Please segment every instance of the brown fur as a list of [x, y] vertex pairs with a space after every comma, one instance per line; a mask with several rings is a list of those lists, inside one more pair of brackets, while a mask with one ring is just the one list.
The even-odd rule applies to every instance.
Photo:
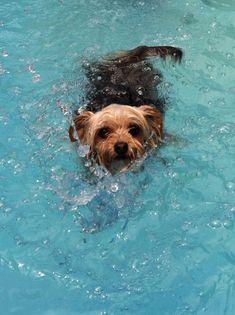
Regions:
[[[97, 113], [94, 113], [87, 111], [83, 113], [75, 119], [75, 127], [82, 144], [90, 145], [90, 150], [89, 157], [93, 157], [98, 163], [102, 165], [111, 172], [113, 172], [113, 167], [118, 169], [119, 171], [124, 170], [128, 167], [131, 162], [144, 155], [146, 149], [156, 146], [162, 138], [163, 123], [162, 114], [157, 110], [148, 105], [144, 105], [139, 107], [135, 107], [124, 105], [112, 104]], [[119, 155], [115, 150], [115, 145], [119, 143], [125, 143], [129, 145], [126, 153]], [[103, 135], [99, 132], [103, 130], [107, 130], [107, 134]], [[136, 134], [131, 134], [134, 128], [138, 131]]]
[[[168, 46], [156, 46], [152, 47], [144, 46], [140, 46], [132, 50], [120, 53], [114, 57], [109, 57], [101, 62], [94, 62], [85, 67], [86, 74], [89, 81], [87, 88], [87, 100], [86, 111], [76, 116], [74, 120], [74, 124], [78, 137], [82, 144], [90, 145], [90, 152], [87, 157], [93, 159], [112, 173], [125, 170], [130, 166], [131, 162], [143, 156], [147, 150], [161, 143], [163, 135], [163, 117], [165, 109], [164, 102], [159, 96], [155, 88], [161, 81], [161, 73], [153, 68], [151, 63], [145, 59], [152, 56], [158, 56], [164, 59], [170, 57], [174, 62], [181, 61], [183, 52], [179, 48]], [[77, 141], [74, 135], [74, 127], [70, 127], [69, 131], [69, 135], [72, 142]]]

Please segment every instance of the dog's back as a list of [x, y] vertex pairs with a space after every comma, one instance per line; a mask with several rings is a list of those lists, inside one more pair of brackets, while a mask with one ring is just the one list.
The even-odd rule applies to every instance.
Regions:
[[89, 80], [86, 91], [87, 99], [87, 110], [98, 111], [107, 106], [114, 103], [119, 104], [124, 104], [134, 106], [139, 106], [145, 104], [152, 104], [158, 107], [159, 110], [163, 111], [163, 100], [160, 100], [157, 92], [156, 85], [160, 83], [161, 79], [161, 72], [154, 70], [150, 62], [144, 61], [121, 65], [110, 62], [98, 63], [91, 63], [86, 70], [86, 74]]
[[169, 56], [176, 61], [180, 61], [182, 57], [182, 51], [178, 48], [167, 46], [156, 46], [154, 47], [140, 46], [132, 50], [118, 54], [116, 57], [103, 60], [102, 62], [93, 62], [88, 65], [84, 66], [86, 75], [89, 81], [86, 90], [86, 96], [87, 102], [86, 109], [94, 112], [98, 111], [107, 106], [114, 103], [135, 106], [140, 106], [146, 104], [152, 105], [163, 113], [164, 113], [164, 100], [158, 94], [156, 87], [161, 81], [162, 77], [160, 71], [154, 69], [151, 62], [145, 59], [148, 57], [157, 56], [165, 59], [168, 55]]

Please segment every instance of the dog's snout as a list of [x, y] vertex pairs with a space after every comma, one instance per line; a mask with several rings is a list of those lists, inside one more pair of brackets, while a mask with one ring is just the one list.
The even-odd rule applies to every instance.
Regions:
[[118, 155], [122, 155], [126, 153], [127, 153], [128, 149], [128, 145], [127, 143], [122, 141], [123, 142], [118, 142], [114, 145], [114, 149], [115, 151]]

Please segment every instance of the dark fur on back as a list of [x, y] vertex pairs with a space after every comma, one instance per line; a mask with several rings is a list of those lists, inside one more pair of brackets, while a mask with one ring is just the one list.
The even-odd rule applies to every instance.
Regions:
[[162, 58], [170, 57], [175, 61], [180, 61], [182, 57], [182, 51], [178, 48], [167, 46], [156, 46], [154, 47], [140, 46], [132, 50], [118, 54], [116, 57], [106, 59], [100, 62], [93, 62], [84, 66], [85, 73], [89, 81], [86, 88], [86, 110], [96, 112], [113, 103], [135, 106], [140, 106], [145, 104], [152, 105], [163, 113], [164, 113], [164, 101], [159, 95], [156, 87], [158, 86], [162, 79], [161, 71], [153, 68], [152, 63], [148, 60], [146, 60], [147, 57], [158, 56]]
[[102, 63], [92, 63], [86, 70], [86, 74], [89, 80], [86, 92], [88, 102], [87, 109], [93, 111], [98, 111], [107, 106], [113, 103], [137, 106], [145, 104], [152, 104], [162, 111], [163, 111], [163, 100], [159, 99], [156, 87], [160, 82], [162, 77], [161, 72], [154, 70], [150, 62], [144, 61], [140, 61], [140, 62], [122, 65], [109, 63], [110, 62]]

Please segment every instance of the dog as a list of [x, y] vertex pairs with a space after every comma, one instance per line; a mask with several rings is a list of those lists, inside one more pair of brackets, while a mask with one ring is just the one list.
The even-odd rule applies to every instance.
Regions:
[[111, 173], [126, 171], [131, 166], [133, 162], [144, 155], [146, 151], [161, 144], [163, 140], [163, 122], [165, 110], [165, 100], [158, 95], [157, 86], [162, 82], [162, 75], [160, 71], [154, 68], [149, 58], [156, 56], [165, 59], [169, 58], [176, 62], [180, 62], [183, 55], [182, 49], [170, 46], [140, 46], [132, 50], [121, 52], [113, 56], [108, 56], [104, 60], [93, 62], [84, 66], [85, 73], [88, 79], [88, 83], [86, 87], [86, 101], [85, 110], [81, 113], [77, 112], [73, 120], [75, 126], [70, 126], [69, 131], [70, 140], [73, 142], [77, 141], [74, 135], [75, 129], [81, 144], [90, 146], [90, 151], [86, 157], [92, 160], [104, 167]]

